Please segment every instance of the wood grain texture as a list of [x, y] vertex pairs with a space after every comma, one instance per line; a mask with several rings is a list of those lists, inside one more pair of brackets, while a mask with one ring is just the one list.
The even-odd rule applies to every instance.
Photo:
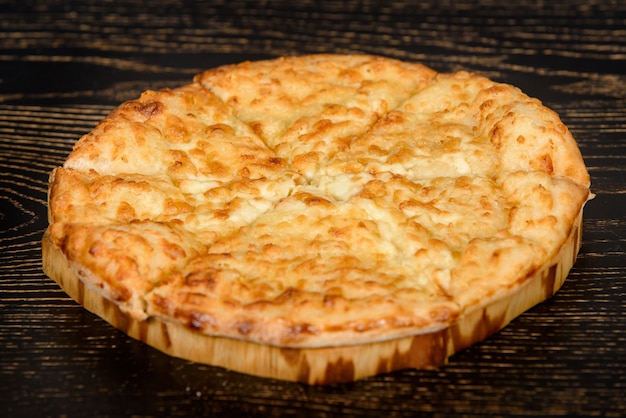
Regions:
[[[25, 0], [0, 2], [0, 416], [361, 416], [622, 416], [626, 415], [626, 39], [626, 3], [607, 0], [502, 2], [498, 1], [267, 1], [161, 1], [74, 2]], [[433, 371], [402, 371], [346, 385], [318, 388], [252, 377], [168, 357], [129, 338], [77, 305], [41, 271], [41, 237], [46, 226], [46, 190], [49, 171], [64, 160], [75, 141], [118, 103], [138, 96], [142, 90], [187, 83], [195, 72], [218, 65], [274, 56], [309, 52], [364, 52], [420, 61], [440, 71], [467, 69], [516, 85], [558, 112], [577, 138], [591, 174], [596, 198], [587, 205], [581, 253], [566, 283], [553, 298], [527, 312], [495, 336], [452, 357], [449, 365]]]

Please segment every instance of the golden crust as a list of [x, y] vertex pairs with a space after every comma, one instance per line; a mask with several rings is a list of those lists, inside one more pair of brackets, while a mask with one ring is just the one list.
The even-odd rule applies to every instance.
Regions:
[[77, 277], [136, 320], [154, 318], [183, 325], [198, 333], [290, 348], [340, 346], [395, 339], [445, 329], [471, 310], [504, 291], [514, 290], [558, 255], [589, 196], [589, 177], [576, 143], [556, 114], [517, 89], [471, 73], [440, 74], [422, 65], [363, 55], [314, 55], [224, 66], [198, 75], [192, 84], [172, 90], [144, 93], [139, 99], [123, 104], [78, 142], [64, 165], [52, 173], [49, 198], [49, 237], [67, 259]]

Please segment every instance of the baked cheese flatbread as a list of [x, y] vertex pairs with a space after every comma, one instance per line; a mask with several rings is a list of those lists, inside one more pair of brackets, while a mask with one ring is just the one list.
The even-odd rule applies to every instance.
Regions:
[[552, 295], [562, 284], [579, 250], [582, 208], [590, 196], [589, 177], [575, 140], [555, 113], [514, 87], [467, 72], [439, 73], [422, 65], [367, 55], [311, 55], [222, 66], [197, 75], [192, 83], [178, 88], [146, 92], [138, 99], [122, 104], [77, 143], [63, 165], [52, 172], [49, 193], [49, 223], [43, 242], [44, 268], [74, 299], [128, 334], [169, 354], [256, 375], [318, 384], [348, 381], [407, 367], [431, 367], [443, 364], [451, 354], [492, 334], [527, 309]]

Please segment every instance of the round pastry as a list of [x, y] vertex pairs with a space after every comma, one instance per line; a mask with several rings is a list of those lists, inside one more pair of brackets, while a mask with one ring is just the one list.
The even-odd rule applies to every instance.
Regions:
[[75, 300], [129, 335], [171, 355], [255, 375], [318, 384], [345, 382], [398, 369], [441, 366], [457, 351], [491, 335], [527, 309], [551, 296], [563, 284], [580, 248], [582, 208], [590, 196], [588, 173], [574, 138], [555, 113], [517, 88], [466, 72], [440, 73], [422, 65], [370, 55], [328, 55], [290, 57], [219, 67], [197, 75], [190, 84], [173, 89], [145, 92], [139, 99], [123, 103], [78, 142], [64, 164], [52, 172], [49, 191], [49, 226], [43, 240], [44, 270]]

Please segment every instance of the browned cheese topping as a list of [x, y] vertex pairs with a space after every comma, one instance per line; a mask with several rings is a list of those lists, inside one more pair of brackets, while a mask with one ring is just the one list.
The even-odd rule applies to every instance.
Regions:
[[181, 323], [202, 333], [239, 338], [278, 346], [311, 347], [377, 341], [441, 329], [472, 307], [523, 282], [558, 252], [589, 195], [589, 178], [576, 143], [556, 114], [514, 87], [465, 72], [442, 74], [420, 65], [364, 55], [314, 55], [225, 66], [199, 74], [191, 84], [172, 90], [150, 91], [116, 109], [77, 144], [64, 165], [52, 174], [50, 194], [50, 234], [80, 278], [137, 320], [152, 317]]

